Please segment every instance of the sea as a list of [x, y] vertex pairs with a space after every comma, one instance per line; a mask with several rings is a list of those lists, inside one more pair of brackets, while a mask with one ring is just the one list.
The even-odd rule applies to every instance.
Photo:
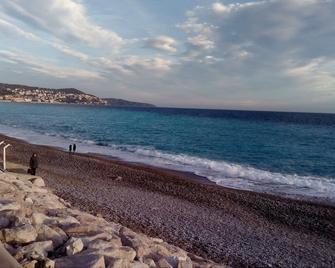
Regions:
[[0, 103], [0, 133], [25, 140], [31, 143], [56, 146], [67, 150], [69, 144], [76, 143], [78, 152], [100, 154], [118, 158], [123, 160], [176, 170], [193, 173], [222, 186], [292, 197], [323, 200], [335, 202], [335, 114], [243, 111], [221, 110], [165, 108], [121, 108], [69, 105], [26, 104], [18, 103]]

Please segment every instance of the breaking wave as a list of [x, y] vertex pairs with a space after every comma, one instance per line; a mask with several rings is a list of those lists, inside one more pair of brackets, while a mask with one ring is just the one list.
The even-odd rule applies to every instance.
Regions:
[[285, 174], [258, 169], [247, 165], [232, 163], [220, 160], [214, 160], [183, 154], [177, 154], [161, 151], [149, 146], [121, 145], [110, 144], [106, 142], [98, 142], [91, 140], [84, 140], [55, 133], [38, 133], [33, 131], [10, 126], [0, 125], [0, 132], [6, 135], [22, 139], [32, 143], [56, 146], [66, 150], [69, 142], [77, 142], [78, 151], [84, 153], [96, 153], [119, 158], [126, 161], [136, 162], [176, 170], [190, 172], [208, 179], [219, 185], [232, 188], [263, 192], [273, 193], [291, 196], [301, 196], [317, 198], [325, 198], [335, 202], [335, 180], [331, 178], [312, 176], [302, 176], [295, 174]]

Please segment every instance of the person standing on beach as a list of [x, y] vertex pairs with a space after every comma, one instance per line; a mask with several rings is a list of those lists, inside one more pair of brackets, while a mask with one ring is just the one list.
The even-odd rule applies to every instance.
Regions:
[[76, 144], [73, 144], [72, 148], [74, 153], [76, 152]]
[[34, 152], [30, 159], [30, 174], [32, 175], [36, 175], [36, 170], [38, 167], [38, 160], [36, 152], [35, 154]]
[[69, 153], [72, 153], [72, 144], [70, 144], [69, 147]]

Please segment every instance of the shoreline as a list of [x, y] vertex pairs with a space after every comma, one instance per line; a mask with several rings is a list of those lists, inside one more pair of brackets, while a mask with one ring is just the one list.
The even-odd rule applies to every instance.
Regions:
[[[32, 152], [37, 151], [40, 158], [40, 168], [37, 173], [44, 177], [48, 186], [52, 188], [58, 195], [83, 210], [102, 214], [106, 219], [120, 223], [137, 231], [149, 235], [161, 237], [169, 242], [203, 257], [235, 267], [274, 265], [282, 262], [281, 267], [299, 265], [298, 260], [305, 259], [301, 264], [309, 266], [322, 257], [328, 264], [335, 262], [335, 207], [325, 202], [299, 200], [267, 194], [227, 188], [214, 184], [208, 184], [201, 179], [185, 173], [111, 159], [102, 156], [78, 153], [71, 155], [56, 147], [30, 144], [24, 141], [0, 135], [0, 137], [9, 141], [14, 145], [8, 152], [8, 161], [26, 166]], [[298, 251], [294, 250], [299, 246], [303, 247]], [[22, 168], [20, 172], [27, 172]]]
[[[191, 171], [186, 171], [154, 165], [150, 165], [150, 164], [123, 159], [119, 157], [115, 157], [111, 155], [101, 153], [87, 152], [83, 153], [79, 152], [74, 153], [85, 157], [99, 158], [102, 159], [109, 160], [120, 165], [127, 166], [132, 168], [136, 168], [148, 170], [160, 171], [168, 173], [178, 177], [202, 184], [214, 186], [228, 190], [238, 191], [248, 193], [254, 193], [259, 194], [264, 196], [295, 201], [299, 201], [318, 205], [335, 206], [335, 199], [324, 197], [312, 196], [300, 194], [285, 194], [280, 192], [270, 191], [267, 192], [263, 191], [254, 190], [238, 188], [227, 186], [220, 185], [204, 176], [195, 174]], [[19, 142], [27, 143], [36, 146], [41, 146], [46, 148], [58, 150], [64, 153], [68, 153], [67, 149], [62, 148], [55, 145], [48, 145], [40, 143], [32, 143], [21, 138], [12, 137], [7, 134], [0, 133], [0, 138], [3, 137], [3, 139], [11, 139], [15, 140]]]

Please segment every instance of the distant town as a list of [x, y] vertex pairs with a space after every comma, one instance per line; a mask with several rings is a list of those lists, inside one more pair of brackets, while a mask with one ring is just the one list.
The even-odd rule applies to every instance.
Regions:
[[0, 101], [9, 102], [34, 103], [64, 104], [71, 104], [94, 105], [116, 106], [131, 107], [154, 107], [154, 105], [145, 103], [135, 102], [125, 100], [121, 99], [109, 98], [100, 98], [96, 96], [89, 94], [83, 92], [77, 89], [73, 88], [53, 89], [27, 86], [23, 85], [5, 84], [0, 83]]

